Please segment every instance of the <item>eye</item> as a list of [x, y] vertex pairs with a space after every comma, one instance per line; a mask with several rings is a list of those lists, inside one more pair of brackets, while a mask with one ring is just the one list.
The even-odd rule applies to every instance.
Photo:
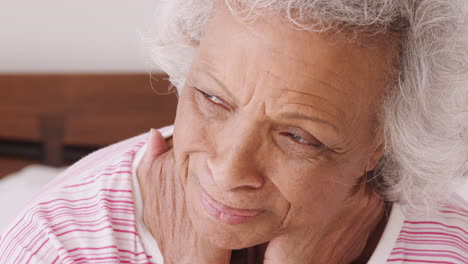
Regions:
[[222, 99], [218, 97], [207, 93], [196, 88], [195, 89], [203, 95], [203, 97], [204, 97], [211, 103], [222, 107], [226, 109], [228, 109], [225, 104], [223, 100]]
[[318, 140], [310, 141], [305, 139], [301, 136], [296, 134], [287, 132], [283, 132], [282, 135], [289, 137], [289, 139], [297, 144], [314, 147], [315, 148], [324, 148], [324, 147], [323, 143], [319, 142]]

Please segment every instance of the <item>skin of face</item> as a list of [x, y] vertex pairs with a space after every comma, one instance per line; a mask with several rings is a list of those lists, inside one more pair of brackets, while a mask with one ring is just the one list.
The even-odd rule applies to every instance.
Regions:
[[[291, 24], [276, 17], [264, 17], [248, 22], [242, 21], [232, 15], [226, 7], [217, 4], [208, 23], [179, 100], [174, 130], [174, 151], [176, 166], [185, 188], [187, 211], [196, 231], [220, 248], [237, 249], [260, 244], [311, 225], [316, 227], [317, 236], [333, 224], [333, 217], [343, 212], [345, 204], [358, 180], [368, 171], [372, 170], [382, 154], [376, 136], [378, 101], [383, 95], [391, 76], [389, 66], [398, 53], [396, 45], [389, 41], [385, 44], [361, 45], [335, 37], [331, 34], [309, 32], [295, 29]], [[200, 198], [202, 190], [218, 202], [231, 208], [264, 210], [261, 214], [241, 224], [226, 223], [208, 214]]]

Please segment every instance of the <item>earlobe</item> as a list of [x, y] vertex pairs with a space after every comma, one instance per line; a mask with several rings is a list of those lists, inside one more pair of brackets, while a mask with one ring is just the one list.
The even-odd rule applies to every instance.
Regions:
[[374, 170], [384, 153], [384, 146], [383, 144], [379, 144], [369, 158], [369, 161], [366, 168], [366, 172], [368, 172]]

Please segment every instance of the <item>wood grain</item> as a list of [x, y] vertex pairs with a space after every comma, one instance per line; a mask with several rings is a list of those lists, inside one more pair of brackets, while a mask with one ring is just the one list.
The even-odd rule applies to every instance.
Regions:
[[0, 139], [42, 142], [40, 121], [52, 117], [63, 119], [64, 124], [63, 144], [68, 145], [91, 146], [104, 146], [147, 131], [152, 127], [159, 127], [172, 124], [175, 117], [177, 99], [174, 93], [159, 95], [163, 93], [168, 93], [169, 83], [164, 75], [151, 76], [145, 74], [57, 74], [35, 75], [0, 75]]

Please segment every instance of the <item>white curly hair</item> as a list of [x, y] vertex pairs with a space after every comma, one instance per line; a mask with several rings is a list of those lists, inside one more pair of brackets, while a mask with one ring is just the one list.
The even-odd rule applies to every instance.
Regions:
[[[290, 21], [300, 30], [323, 31], [348, 28], [359, 42], [359, 33], [373, 34], [398, 31], [402, 36], [398, 71], [394, 87], [384, 100], [380, 113], [381, 133], [385, 148], [385, 154], [379, 165], [379, 173], [374, 175], [382, 190], [382, 195], [388, 200], [412, 205], [419, 203], [431, 204], [448, 193], [454, 180], [466, 177], [468, 172], [468, 40], [465, 0], [242, 0], [224, 0], [233, 13], [244, 19], [250, 19], [266, 14], [276, 14]], [[162, 0], [157, 13], [155, 31], [148, 42], [154, 62], [169, 75], [170, 80], [180, 93], [184, 86], [184, 82], [215, 1], [223, 0]]]

